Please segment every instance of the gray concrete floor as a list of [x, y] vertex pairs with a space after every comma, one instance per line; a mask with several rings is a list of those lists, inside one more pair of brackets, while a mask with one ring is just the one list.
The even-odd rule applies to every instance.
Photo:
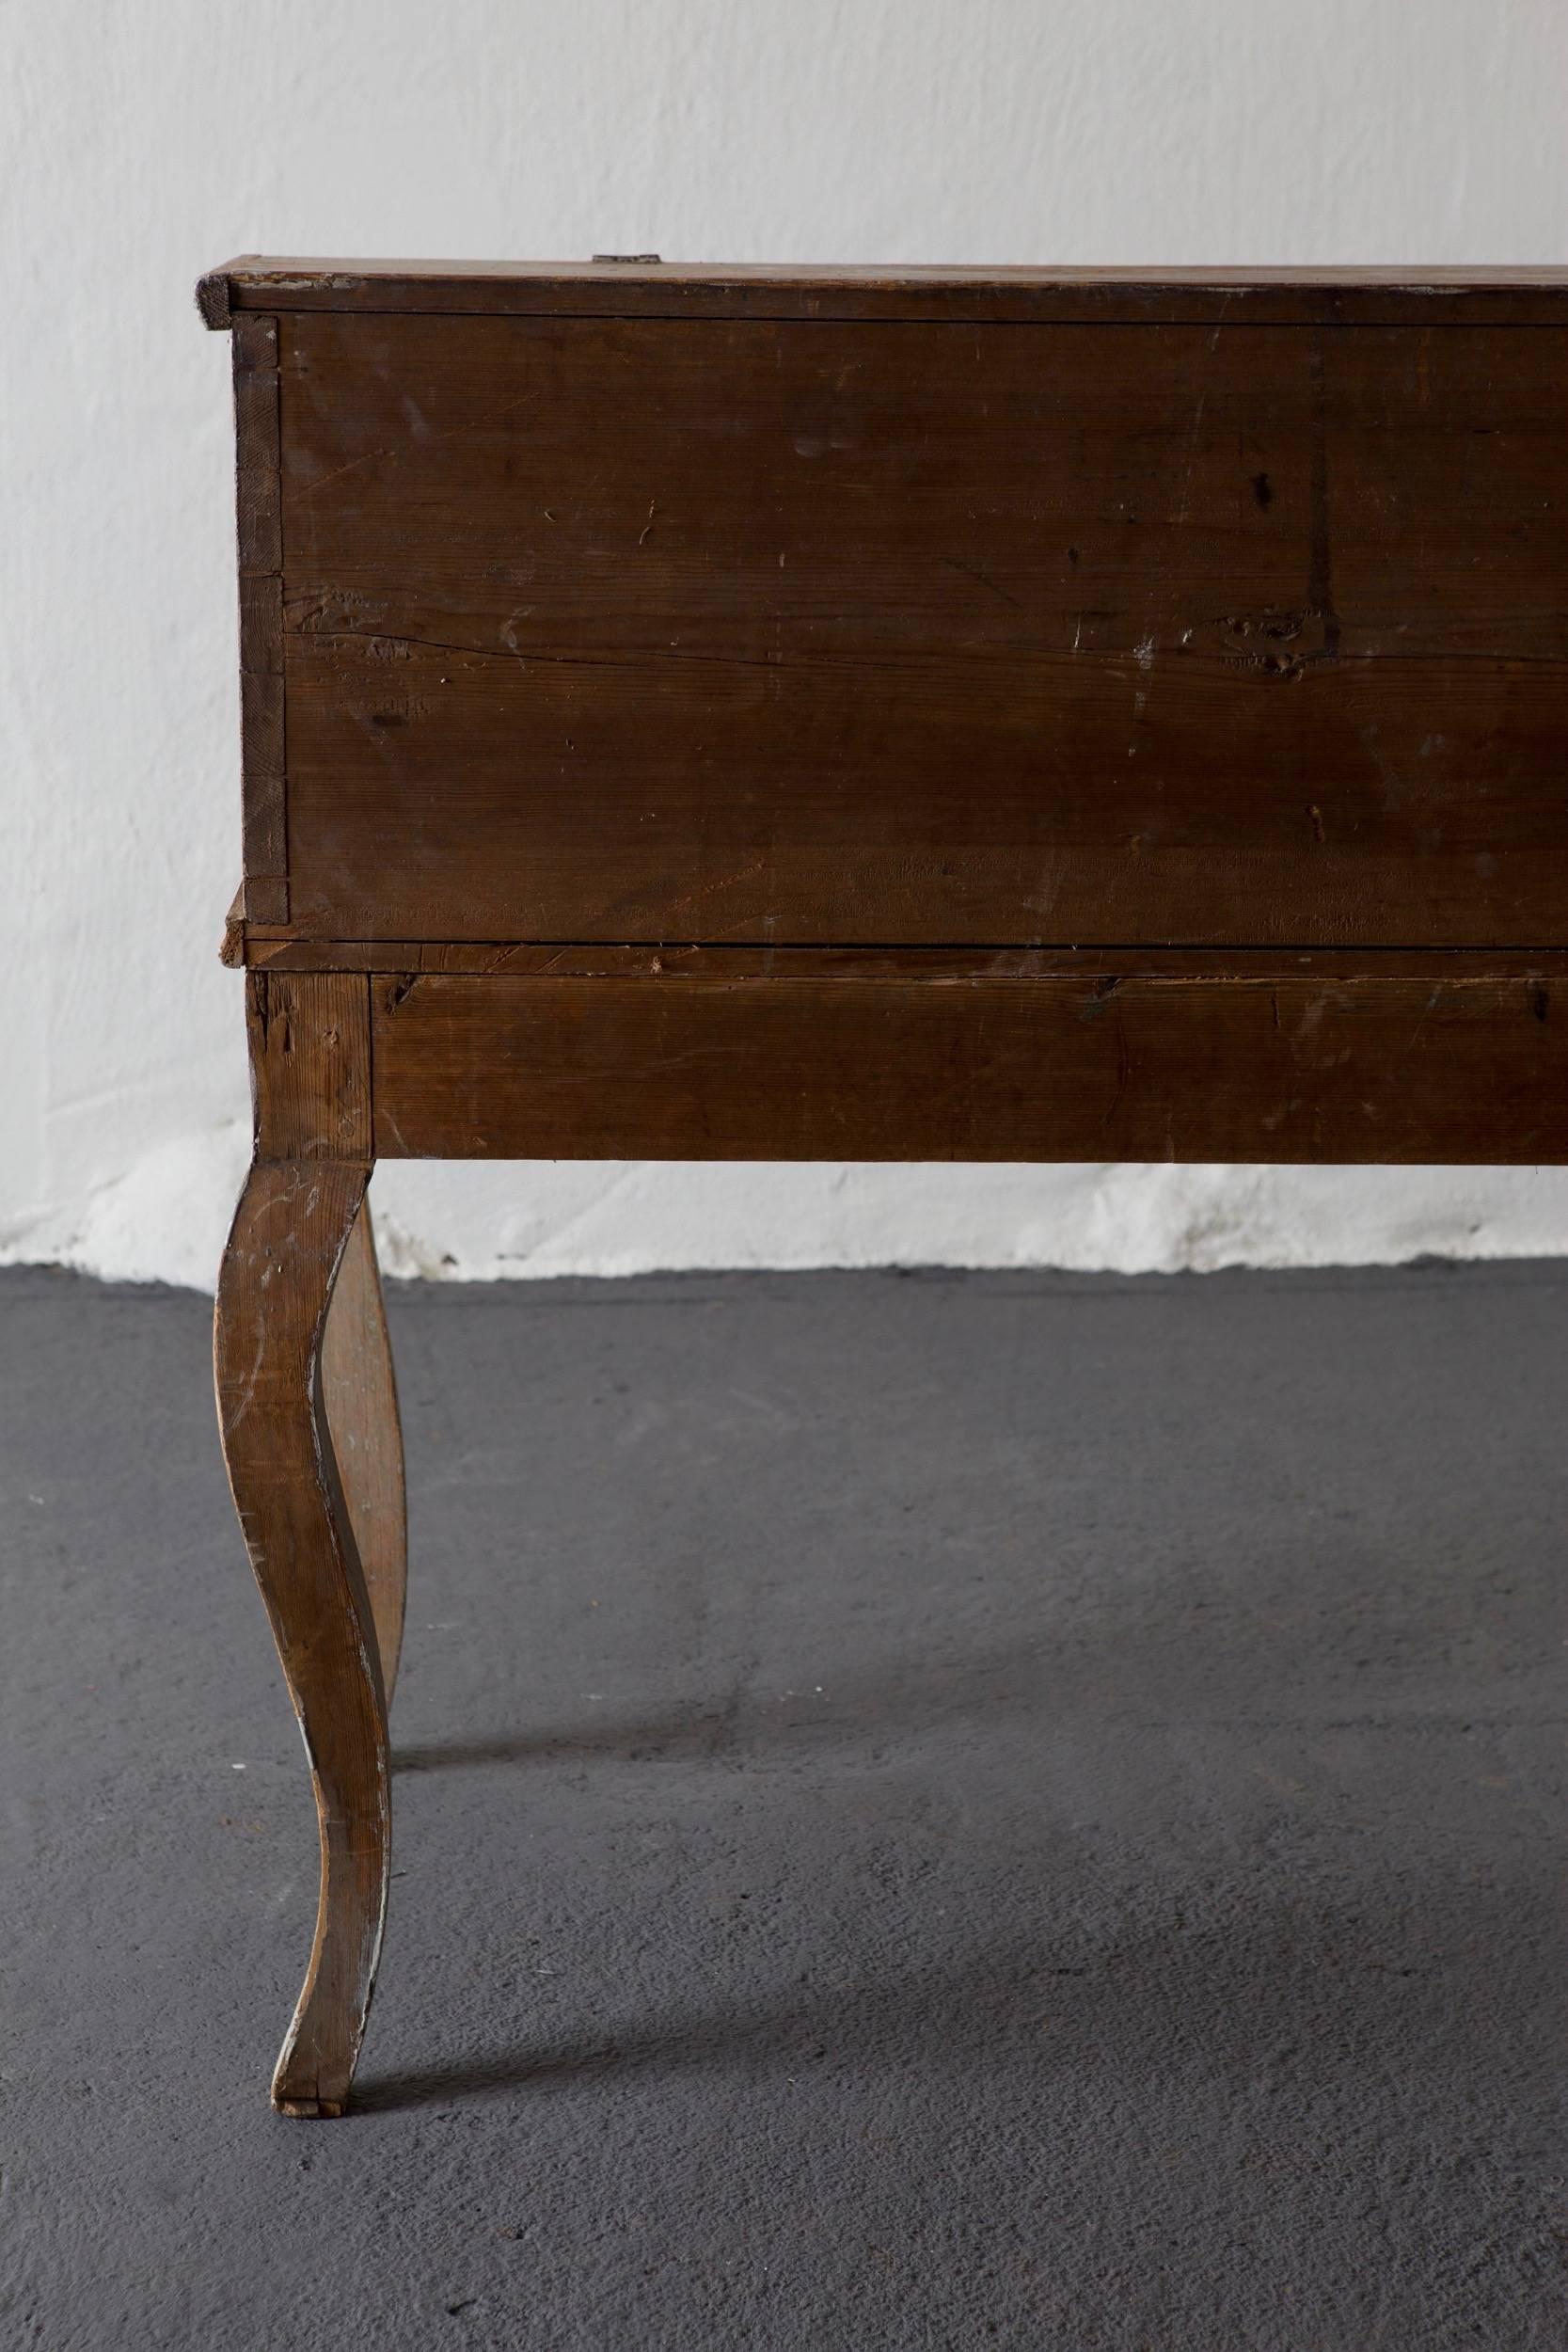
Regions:
[[37, 1272], [0, 1277], [6, 1960], [0, 2344], [50, 2351], [502, 2345], [567, 2352], [1006, 2346], [1129, 2352], [1518, 2352], [1568, 2340], [1563, 2099], [1568, 1265], [1162, 1279], [818, 1275], [394, 1291], [409, 1458], [414, 1554], [409, 1651], [396, 1711], [398, 1882], [357, 2112], [337, 2124], [274, 2119], [264, 2088], [309, 1940], [315, 1845], [303, 1761], [223, 1486], [213, 1431], [206, 1302]]

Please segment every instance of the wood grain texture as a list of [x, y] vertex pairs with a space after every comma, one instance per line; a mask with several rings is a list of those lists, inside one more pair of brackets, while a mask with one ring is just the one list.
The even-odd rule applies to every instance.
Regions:
[[283, 562], [281, 526], [277, 319], [273, 315], [250, 314], [234, 321], [232, 350], [237, 459], [237, 525], [239, 567], [244, 869], [255, 918], [286, 921], [289, 915], [285, 766], [285, 720], [282, 632]]
[[1291, 332], [1258, 327], [1058, 328], [317, 315], [282, 320], [291, 917], [305, 936], [715, 942], [1556, 946], [1568, 940], [1568, 800], [1557, 787], [1568, 647], [1568, 452], [1559, 423], [1568, 329]]
[[354, 973], [271, 974], [262, 972], [246, 977], [246, 1008], [257, 1156], [262, 1159], [333, 1159], [370, 1162], [371, 1154], [368, 981]]
[[[244, 968], [249, 960], [249, 934], [243, 881], [228, 909], [219, 951], [220, 961], [226, 968]], [[267, 958], [263, 956], [257, 958], [258, 962], [267, 961]]]
[[224, 952], [246, 962], [257, 1153], [224, 1258], [214, 1333], [220, 1415], [233, 1491], [311, 1759], [323, 1839], [317, 1938], [273, 2095], [293, 2114], [342, 2111], [373, 1982], [389, 1867], [386, 1708], [401, 1643], [406, 1545], [397, 1398], [364, 1191], [372, 1156], [1568, 1163], [1568, 799], [1560, 788], [1568, 624], [1567, 272], [876, 272], [245, 260], [202, 281], [202, 315], [236, 337], [246, 875]]
[[482, 977], [649, 977], [671, 975], [722, 978], [819, 977], [1029, 978], [1058, 975], [1217, 978], [1318, 975], [1333, 978], [1400, 977], [1518, 979], [1568, 977], [1568, 948], [1526, 950], [1342, 947], [1290, 950], [1238, 947], [1195, 949], [1112, 945], [1096, 947], [862, 947], [451, 941], [435, 940], [320, 941], [244, 926], [241, 948], [225, 959], [268, 972], [452, 973]]
[[367, 1200], [361, 1203], [343, 1249], [320, 1347], [321, 1390], [333, 1454], [363, 1577], [373, 1626], [386, 1705], [389, 1708], [397, 1678], [405, 1611], [406, 1518], [404, 1456], [394, 1369]]
[[1542, 1163], [1568, 1160], [1568, 1008], [1563, 981], [1435, 977], [1332, 980], [1283, 972], [1272, 979], [1086, 976], [1015, 979], [384, 977], [373, 984], [374, 1134], [378, 1155], [588, 1158]]
[[363, 1202], [367, 1167], [319, 1158], [257, 1163], [244, 1190], [222, 1264], [214, 1318], [214, 1367], [220, 1426], [233, 1497], [307, 1747], [318, 1813], [322, 1861], [317, 1920], [306, 1981], [274, 2075], [274, 2104], [294, 2115], [340, 2115], [346, 2101], [373, 1985], [383, 1932], [389, 1864], [389, 1791], [385, 1698], [371, 1607], [321, 1393], [321, 1341], [339, 1264]]
[[1568, 277], [1561, 267], [1376, 268], [839, 267], [681, 263], [356, 260], [245, 255], [222, 264], [201, 279], [197, 297], [207, 325], [221, 329], [245, 310], [519, 315], [636, 315], [689, 318], [752, 316], [810, 320], [867, 318], [972, 323], [1107, 322], [1231, 324], [1239, 316], [1282, 324], [1537, 324], [1560, 320]]

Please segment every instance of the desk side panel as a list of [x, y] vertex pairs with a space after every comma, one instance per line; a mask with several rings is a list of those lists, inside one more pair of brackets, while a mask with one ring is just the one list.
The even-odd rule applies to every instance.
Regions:
[[1546, 946], [1568, 942], [1568, 791], [1563, 790], [1568, 638], [1568, 440], [1560, 430], [1568, 335], [1559, 328], [1030, 326], [317, 314], [280, 319], [291, 919], [317, 939]]

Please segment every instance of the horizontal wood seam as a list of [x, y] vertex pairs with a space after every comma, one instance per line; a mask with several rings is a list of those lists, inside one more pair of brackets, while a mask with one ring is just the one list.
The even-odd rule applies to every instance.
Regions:
[[1213, 973], [1243, 958], [1262, 968], [1324, 973], [1329, 966], [1371, 977], [1391, 977], [1396, 964], [1430, 966], [1437, 975], [1470, 971], [1496, 977], [1568, 967], [1568, 946], [1402, 946], [1340, 947], [1305, 944], [1172, 946], [1116, 943], [1070, 946], [1004, 942], [986, 944], [831, 943], [793, 946], [768, 943], [372, 940], [349, 942], [271, 935], [264, 927], [245, 926], [243, 958], [257, 969], [450, 972], [499, 977], [498, 959], [536, 957], [560, 964], [561, 958], [600, 962], [619, 977], [652, 966], [652, 977], [673, 977], [685, 965], [752, 959], [761, 966], [758, 977], [833, 964], [848, 973], [858, 961], [869, 969], [892, 959], [913, 977], [963, 961], [980, 977], [1003, 977], [999, 958], [1028, 967], [1018, 977], [1117, 965], [1130, 974], [1173, 963], [1193, 973]]

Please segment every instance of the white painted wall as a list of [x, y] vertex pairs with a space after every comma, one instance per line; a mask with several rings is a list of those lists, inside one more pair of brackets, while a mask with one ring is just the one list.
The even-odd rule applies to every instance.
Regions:
[[[239, 859], [228, 342], [201, 331], [189, 294], [198, 271], [237, 250], [525, 256], [657, 248], [668, 258], [1053, 262], [1562, 262], [1568, 255], [1563, 165], [1568, 12], [1561, 0], [1314, 0], [1310, 8], [1219, 0], [5, 0], [0, 7], [0, 783], [5, 829], [0, 872], [0, 1255], [208, 1283], [245, 1152], [240, 982], [214, 956]], [[393, 1266], [464, 1275], [668, 1266], [940, 1262], [1141, 1267], [1559, 1250], [1568, 1239], [1568, 1183], [1561, 1174], [1187, 1169], [728, 1169], [522, 1166], [384, 1169], [376, 1180]]]

